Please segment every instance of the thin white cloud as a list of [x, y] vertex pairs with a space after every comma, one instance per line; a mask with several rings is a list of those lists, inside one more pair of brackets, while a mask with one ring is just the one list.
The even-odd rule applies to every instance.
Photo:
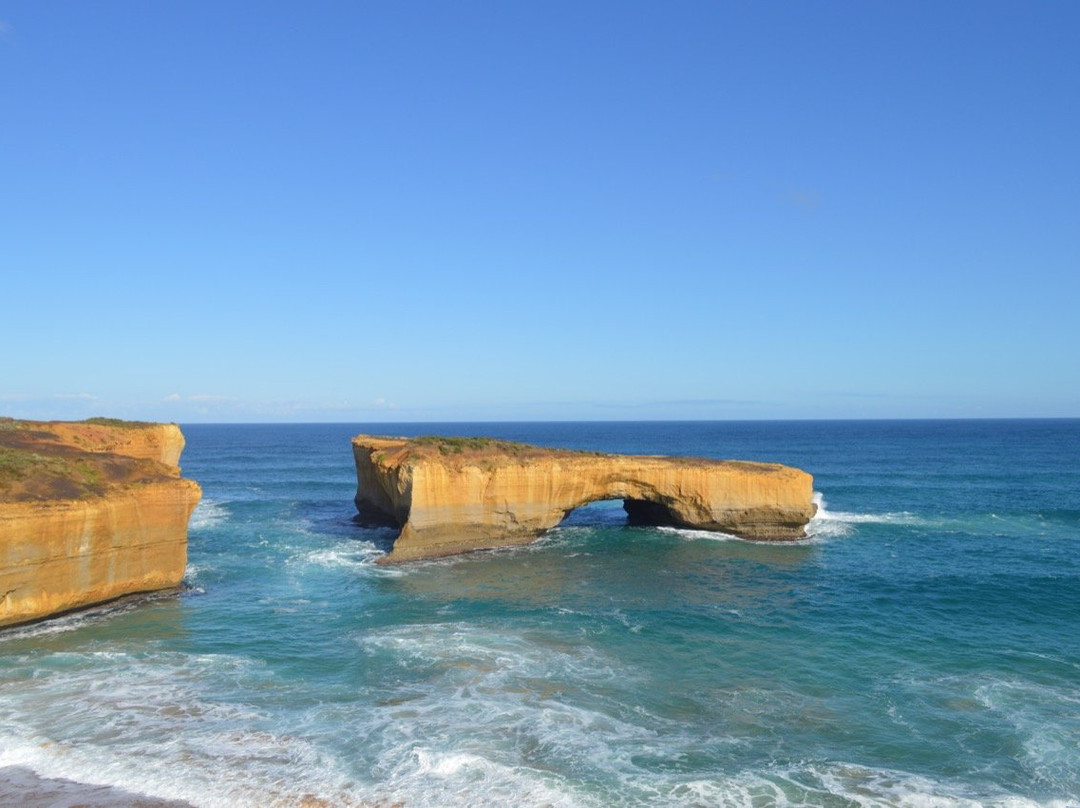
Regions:
[[236, 401], [237, 399], [226, 396], [205, 394], [189, 395], [186, 400], [193, 402], [209, 403], [218, 402], [227, 402]]
[[182, 397], [177, 393], [173, 393], [166, 396], [162, 399], [165, 402], [176, 402], [181, 401]]
[[13, 30], [12, 26], [4, 20], [0, 20], [0, 36], [7, 34]]
[[50, 398], [57, 400], [75, 400], [94, 401], [98, 400], [97, 396], [83, 392], [84, 393], [62, 394], [53, 394]]

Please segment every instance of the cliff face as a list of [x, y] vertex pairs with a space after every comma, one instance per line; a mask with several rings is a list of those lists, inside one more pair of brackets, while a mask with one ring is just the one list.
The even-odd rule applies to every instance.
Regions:
[[358, 479], [356, 502], [361, 518], [402, 527], [387, 562], [437, 557], [475, 549], [529, 543], [559, 522], [573, 509], [597, 500], [622, 499], [630, 521], [642, 524], [666, 524], [727, 533], [757, 540], [790, 540], [804, 537], [805, 526], [816, 510], [812, 502], [812, 476], [800, 470], [776, 464], [682, 458], [607, 455], [546, 449], [486, 439], [393, 439], [360, 435], [353, 440]]
[[185, 441], [176, 425], [138, 424], [99, 420], [79, 423], [31, 422], [0, 419], [0, 626], [31, 621], [131, 594], [178, 586], [186, 567], [188, 518], [202, 495], [196, 482], [180, 478], [177, 463]]

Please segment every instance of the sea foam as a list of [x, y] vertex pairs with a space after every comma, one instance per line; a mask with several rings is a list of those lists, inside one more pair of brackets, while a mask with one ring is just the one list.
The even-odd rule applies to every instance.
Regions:
[[813, 538], [825, 540], [849, 536], [857, 530], [857, 526], [862, 524], [885, 525], [920, 525], [927, 524], [926, 520], [910, 512], [860, 513], [829, 510], [821, 492], [814, 492], [813, 501], [817, 506], [817, 511], [807, 527], [807, 535]]

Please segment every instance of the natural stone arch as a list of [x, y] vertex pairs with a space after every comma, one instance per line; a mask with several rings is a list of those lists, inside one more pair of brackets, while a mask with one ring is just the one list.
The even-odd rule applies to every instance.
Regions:
[[386, 561], [400, 561], [449, 555], [476, 549], [528, 543], [560, 523], [570, 511], [596, 500], [621, 499], [627, 504], [628, 516], [647, 524], [672, 524], [763, 540], [790, 540], [804, 537], [805, 526], [814, 513], [811, 476], [800, 470], [776, 464], [648, 456], [628, 456], [546, 449], [521, 444], [477, 438], [425, 438], [408, 440], [360, 435], [353, 440], [358, 479], [356, 503], [361, 519], [397, 525], [402, 529]]

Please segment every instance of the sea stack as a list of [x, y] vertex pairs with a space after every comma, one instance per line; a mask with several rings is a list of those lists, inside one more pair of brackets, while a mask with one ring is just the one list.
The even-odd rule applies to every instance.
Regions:
[[484, 438], [394, 438], [359, 435], [352, 440], [358, 479], [355, 501], [361, 521], [398, 526], [401, 531], [384, 563], [440, 557], [473, 550], [530, 543], [563, 520], [572, 509], [599, 500], [622, 499], [630, 523], [677, 526], [726, 533], [745, 539], [781, 541], [804, 539], [806, 525], [815, 513], [811, 474], [779, 464], [680, 457], [617, 455], [544, 448]]
[[36, 422], [1, 418], [0, 423], [0, 627], [29, 622], [133, 594], [178, 587], [186, 568], [188, 519], [202, 495], [195, 481], [181, 478], [178, 463], [185, 439], [176, 424], [155, 424], [96, 419], [80, 422]]

